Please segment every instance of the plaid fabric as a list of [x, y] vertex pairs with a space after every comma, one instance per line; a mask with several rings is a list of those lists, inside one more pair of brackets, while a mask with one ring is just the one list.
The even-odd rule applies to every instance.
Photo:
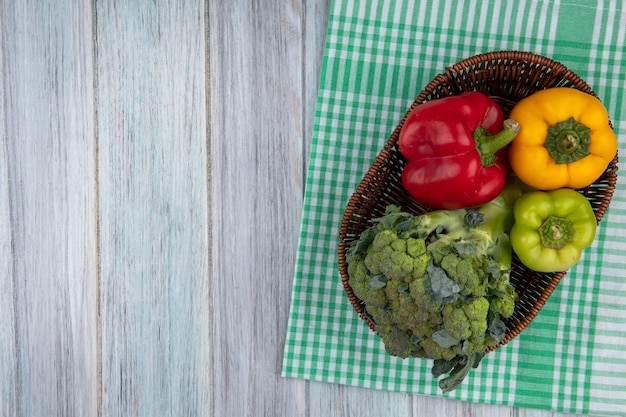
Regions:
[[406, 110], [423, 86], [445, 67], [471, 55], [494, 50], [524, 50], [544, 55], [563, 63], [589, 83], [607, 107], [620, 141], [620, 154], [626, 154], [626, 66], [625, 45], [626, 11], [621, 0], [592, 2], [587, 0], [456, 1], [359, 1], [335, 0], [331, 9], [307, 180], [304, 207], [282, 376], [394, 391], [439, 396], [475, 402], [537, 408], [581, 414], [626, 415], [626, 259], [623, 255], [626, 232], [626, 186], [621, 177], [611, 205], [599, 229], [597, 239], [563, 281], [528, 330], [504, 347], [488, 355], [456, 391], [442, 395], [430, 373], [431, 361], [419, 359], [400, 360], [386, 354], [379, 339], [356, 314], [343, 291], [337, 267], [337, 235], [345, 205], [360, 180]]

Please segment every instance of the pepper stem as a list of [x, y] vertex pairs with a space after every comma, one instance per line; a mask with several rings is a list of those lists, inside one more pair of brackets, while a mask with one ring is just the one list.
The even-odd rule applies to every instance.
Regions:
[[542, 244], [545, 247], [559, 250], [572, 241], [573, 229], [573, 225], [570, 219], [553, 216], [549, 216], [539, 228], [538, 230]]
[[548, 128], [544, 146], [554, 161], [558, 164], [569, 163], [574, 162], [585, 157], [590, 154], [590, 129], [570, 116], [570, 118], [560, 122]]
[[497, 159], [496, 152], [508, 145], [515, 137], [520, 130], [520, 126], [518, 122], [512, 119], [508, 119], [503, 122], [503, 130], [496, 134], [492, 134], [482, 127], [478, 127], [474, 132], [473, 136], [476, 143], [476, 149], [480, 155], [482, 165], [486, 167], [494, 165]]

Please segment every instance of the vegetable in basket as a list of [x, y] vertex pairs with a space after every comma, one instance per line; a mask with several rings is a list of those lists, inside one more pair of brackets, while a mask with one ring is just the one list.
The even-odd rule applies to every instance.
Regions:
[[407, 191], [418, 201], [432, 208], [445, 209], [455, 209], [479, 206], [495, 198], [504, 188], [508, 167], [505, 147], [513, 140], [519, 128], [514, 120], [504, 121], [503, 111], [494, 100], [479, 92], [469, 92], [460, 95], [436, 99], [419, 105], [409, 113], [399, 135], [398, 142], [399, 150], [408, 161], [402, 172], [402, 182]]
[[573, 88], [557, 87], [538, 91], [518, 102], [511, 111], [510, 117], [518, 121], [521, 130], [509, 148], [509, 159], [510, 165], [515, 174], [526, 183], [540, 190], [550, 190], [563, 187], [576, 188], [587, 187], [601, 176], [617, 152], [617, 141], [616, 136], [610, 125], [607, 110], [597, 98]]
[[349, 246], [346, 254], [349, 278], [348, 282], [354, 293], [365, 305], [365, 311], [389, 354], [405, 358], [412, 356], [433, 359], [432, 373], [435, 378], [448, 374], [438, 382], [443, 392], [453, 391], [460, 384], [471, 369], [477, 367], [485, 354], [487, 347], [497, 345], [505, 337], [506, 327], [502, 319], [512, 316], [517, 295], [509, 280], [512, 254], [508, 233], [512, 224], [514, 202], [522, 193], [519, 183], [511, 183], [491, 202], [474, 209], [439, 210], [417, 216], [402, 211], [396, 205], [389, 205], [383, 217], [372, 220], [373, 226], [367, 229]]
[[540, 272], [551, 272], [564, 271], [575, 265], [580, 258], [583, 250], [593, 242], [596, 232], [596, 218], [590, 203], [585, 196], [570, 188], [563, 188], [551, 191], [536, 191], [525, 194], [519, 198], [515, 205], [514, 210], [515, 223], [511, 230], [510, 237], [513, 249], [522, 263], [531, 269]]

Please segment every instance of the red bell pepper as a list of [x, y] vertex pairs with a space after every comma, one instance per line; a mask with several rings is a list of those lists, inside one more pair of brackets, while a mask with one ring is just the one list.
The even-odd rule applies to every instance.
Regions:
[[444, 209], [453, 209], [473, 207], [487, 203], [496, 197], [504, 187], [508, 169], [507, 157], [504, 148], [513, 140], [519, 129], [519, 124], [512, 120], [504, 121], [503, 111], [495, 101], [480, 92], [469, 92], [457, 96], [453, 96], [432, 100], [420, 105], [410, 112], [401, 130], [398, 143], [401, 153], [408, 161], [402, 172], [402, 182], [407, 191], [419, 202], [433, 208]]

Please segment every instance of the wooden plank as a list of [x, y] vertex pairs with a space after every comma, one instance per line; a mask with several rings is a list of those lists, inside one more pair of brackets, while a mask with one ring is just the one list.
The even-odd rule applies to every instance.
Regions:
[[[0, 387], [0, 416], [5, 417], [17, 415], [17, 371], [16, 367], [17, 349], [16, 315], [14, 299], [16, 293], [14, 287], [12, 238], [9, 183], [8, 136], [6, 119], [8, 114], [6, 106], [7, 100], [3, 99], [8, 95], [5, 88], [5, 75], [7, 71], [4, 64], [5, 53], [0, 53], [0, 96], [0, 336], [0, 373], [3, 377]], [[7, 26], [5, 16], [0, 8], [0, 45], [4, 45], [4, 30]]]
[[413, 411], [413, 416], [418, 417], [427, 417], [435, 415], [445, 415], [469, 417], [487, 417], [491, 416], [498, 417], [514, 417], [517, 409], [505, 406], [491, 405], [452, 400], [438, 397], [422, 396], [414, 396]]
[[302, 123], [302, 13], [300, 1], [209, 1], [210, 122], [212, 166], [211, 217], [213, 243], [211, 284], [214, 315], [213, 329], [214, 351], [213, 392], [215, 416], [307, 416], [306, 385], [304, 381], [280, 377], [289, 309], [303, 194]]
[[[304, 142], [303, 147], [303, 157], [305, 164], [308, 164], [316, 111], [321, 71], [323, 63], [331, 0], [303, 0], [303, 31], [302, 35], [303, 61], [303, 104], [304, 108], [303, 117]], [[303, 178], [307, 170], [303, 170]]]
[[97, 294], [95, 161], [92, 20], [91, 1], [56, 1], [26, 2], [3, 1], [0, 7], [0, 37], [2, 48], [0, 99], [2, 103], [0, 129], [0, 279], [2, 285], [0, 324], [2, 335], [0, 359], [3, 379], [0, 413], [4, 416], [60, 416], [95, 415], [97, 408], [97, 349], [96, 340]]
[[122, 2], [101, 0], [96, 3], [97, 36], [99, 169], [101, 272], [102, 403], [100, 412], [104, 416], [211, 416], [210, 383], [211, 352], [208, 262], [209, 251], [208, 204], [205, 45], [205, 1], [160, 1], [157, 6], [142, 2]]
[[513, 417], [580, 417], [583, 415], [581, 414], [561, 413], [544, 410], [525, 408], [516, 408]]

